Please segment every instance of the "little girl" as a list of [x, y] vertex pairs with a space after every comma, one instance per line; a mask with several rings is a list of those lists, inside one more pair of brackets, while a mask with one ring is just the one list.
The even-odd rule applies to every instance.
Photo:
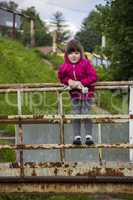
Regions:
[[[71, 87], [70, 93], [72, 101], [72, 105], [73, 113], [76, 114], [88, 114], [88, 111], [89, 113], [91, 107], [91, 103], [94, 91], [94, 86], [92, 86], [92, 83], [96, 82], [97, 77], [95, 68], [92, 65], [89, 60], [84, 58], [83, 51], [83, 49], [80, 43], [76, 40], [71, 40], [67, 45], [66, 47], [64, 64], [61, 65], [58, 72], [58, 76], [60, 80], [64, 85], [67, 85]], [[74, 137], [73, 144], [79, 145], [82, 144], [81, 131], [80, 133], [81, 127], [81, 120], [76, 118], [73, 122]], [[85, 144], [90, 145], [94, 143], [93, 141], [92, 134], [92, 125], [91, 120], [87, 119], [85, 121], [84, 119], [84, 124], [86, 135], [86, 137]]]

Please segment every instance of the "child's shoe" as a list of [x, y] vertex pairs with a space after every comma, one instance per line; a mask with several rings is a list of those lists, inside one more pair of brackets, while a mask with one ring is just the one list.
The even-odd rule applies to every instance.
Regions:
[[94, 143], [93, 139], [91, 135], [86, 135], [86, 139], [85, 143], [86, 145], [90, 145], [94, 144]]
[[75, 136], [73, 142], [74, 145], [81, 145], [82, 144], [81, 137], [82, 136]]

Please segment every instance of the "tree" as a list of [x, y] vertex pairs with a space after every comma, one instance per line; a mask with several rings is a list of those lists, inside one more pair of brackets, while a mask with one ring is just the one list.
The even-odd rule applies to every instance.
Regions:
[[94, 50], [96, 46], [101, 44], [101, 33], [99, 29], [100, 26], [98, 27], [95, 26], [100, 24], [95, 24], [95, 21], [99, 20], [100, 16], [98, 15], [100, 15], [97, 11], [93, 11], [87, 16], [89, 17], [85, 18], [82, 24], [81, 29], [76, 35], [76, 39], [80, 40], [80, 41], [84, 47], [85, 50], [88, 51], [94, 51]]
[[[133, 1], [131, 0], [106, 0], [106, 5], [104, 6], [100, 5], [96, 6], [96, 10], [94, 11], [84, 20], [83, 25], [81, 31], [75, 36], [80, 36], [79, 38], [84, 45], [86, 50], [86, 46], [88, 49], [90, 44], [91, 45], [93, 49], [95, 45], [95, 41], [99, 46], [100, 44], [96, 42], [94, 37], [94, 41], [93, 45], [91, 42], [93, 41], [94, 34], [90, 35], [91, 31], [96, 34], [96, 33], [100, 36], [105, 35], [106, 37], [106, 47], [104, 48], [97, 48], [101, 54], [105, 54], [111, 61], [111, 65], [109, 69], [108, 68], [108, 73], [111, 74], [112, 79], [115, 80], [129, 80], [133, 79], [133, 24]], [[89, 39], [88, 35], [89, 35], [91, 39]]]
[[[28, 8], [26, 9], [28, 10], [23, 10], [22, 14], [29, 16], [33, 19], [34, 19], [35, 25], [35, 36], [36, 46], [40, 46], [51, 45], [52, 43], [52, 39], [49, 33], [48, 32], [48, 28], [46, 26], [45, 22], [43, 22], [40, 18], [39, 14], [36, 11], [35, 7], [30, 7]], [[28, 18], [23, 18], [23, 21], [21, 27], [24, 31], [24, 33], [22, 39], [25, 44], [29, 44], [30, 38], [30, 21], [26, 19]]]
[[[112, 79], [119, 80], [129, 80], [133, 78], [133, 27], [133, 1], [131, 0], [125, 0], [127, 1], [122, 0], [118, 0], [116, 1], [112, 0], [108, 0], [107, 3], [106, 7], [107, 7], [109, 11], [107, 17], [105, 21], [105, 33], [108, 38], [111, 55], [112, 61], [111, 70], [114, 78]], [[103, 16], [104, 14], [103, 10], [100, 10], [101, 15]]]
[[58, 12], [54, 13], [52, 18], [51, 19], [51, 26], [54, 30], [56, 33], [56, 39], [57, 45], [59, 45], [69, 39], [70, 35], [70, 31], [68, 30], [67, 29], [68, 25], [66, 25], [64, 17], [62, 13], [63, 12], [57, 11]]
[[79, 33], [78, 31], [75, 37], [77, 39], [81, 42], [85, 50], [86, 51], [93, 52], [96, 47], [96, 46], [101, 44], [101, 38], [96, 32], [95, 33], [92, 29], [88, 28], [85, 30], [81, 30]]

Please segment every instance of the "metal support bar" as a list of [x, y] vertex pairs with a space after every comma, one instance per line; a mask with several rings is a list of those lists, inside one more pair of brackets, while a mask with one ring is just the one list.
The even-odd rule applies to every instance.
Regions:
[[17, 99], [18, 111], [18, 115], [22, 115], [22, 107], [21, 94], [20, 90], [18, 90], [17, 93]]
[[[24, 175], [24, 167], [23, 154], [23, 150], [22, 149], [19, 151], [20, 155], [20, 176], [23, 177]], [[23, 130], [21, 122], [20, 121], [18, 130], [19, 138], [19, 144], [17, 145], [21, 145], [19, 146], [23, 145]]]
[[11, 177], [5, 176], [7, 177], [0, 177], [0, 183], [116, 183], [133, 183], [133, 177], [131, 176], [112, 176], [47, 176], [31, 177], [32, 176], [26, 177], [28, 176], [22, 177]]
[[79, 114], [71, 115], [63, 115], [59, 114], [57, 115], [13, 115], [7, 116], [9, 115], [3, 116], [1, 114], [0, 119], [0, 123], [6, 123], [19, 124], [19, 120], [21, 119], [21, 123], [24, 124], [29, 124], [34, 123], [32, 124], [41, 123], [49, 123], [47, 122], [57, 123], [58, 121], [58, 124], [63, 117], [63, 123], [69, 123], [74, 119], [90, 119], [95, 123], [121, 123], [128, 122], [131, 117], [132, 120], [132, 115], [112, 115], [108, 114], [98, 115], [87, 115], [83, 114], [77, 115]]
[[111, 149], [109, 148], [120, 149], [128, 149], [133, 148], [133, 144], [126, 143], [128, 144], [122, 143], [118, 144], [118, 143], [116, 144], [102, 144], [86, 145], [85, 144], [81, 145], [65, 144], [26, 144], [10, 145], [0, 145], [0, 149], [19, 149], [28, 150], [45, 149], [72, 149], [83, 148], [81, 149], [90, 148], [106, 148]]
[[[23, 130], [21, 120], [19, 117], [18, 130], [18, 140], [19, 138], [18, 144], [21, 145], [23, 144]], [[18, 115], [22, 115], [22, 103], [21, 96], [21, 92], [19, 89], [17, 92], [17, 99], [18, 111]], [[20, 176], [22, 176], [23, 178], [24, 174], [24, 169], [23, 154], [23, 150], [20, 150], [19, 152], [20, 166]]]
[[[57, 93], [58, 97], [59, 109], [58, 110], [60, 117], [61, 115], [60, 122], [60, 144], [64, 144], [64, 130], [63, 115], [63, 110], [62, 97], [62, 93], [57, 92], [59, 93]], [[65, 157], [65, 152], [63, 148], [61, 149], [60, 150], [60, 155], [61, 161], [64, 161]]]
[[[51, 87], [47, 88], [47, 87], [45, 88], [19, 88], [19, 90], [23, 92], [38, 92], [36, 91], [41, 92], [45, 92], [43, 91], [48, 92], [60, 91], [60, 92], [64, 91], [64, 87]], [[111, 90], [118, 89], [128, 89], [128, 86], [95, 86], [95, 89], [98, 90], [107, 90], [111, 89], [109, 90], [113, 89]], [[18, 89], [18, 88], [10, 88], [8, 89], [0, 89], [0, 93], [8, 93], [8, 92], [12, 93], [16, 93]], [[70, 89], [66, 90], [66, 91], [70, 91], [68, 90]]]
[[12, 28], [12, 38], [15, 39], [16, 37], [16, 13], [12, 13], [13, 17], [12, 23], [13, 21]]
[[[13, 89], [17, 88], [15, 89], [26, 88], [37, 88], [44, 87], [42, 88], [47, 87], [59, 87], [63, 89], [64, 85], [59, 83], [31, 83], [33, 84], [29, 83], [25, 83], [21, 84], [0, 84], [0, 89], [10, 89], [15, 88]], [[131, 86], [133, 85], [133, 81], [101, 81], [103, 82], [99, 81], [101, 82], [97, 82], [93, 85], [98, 86], [117, 86], [115, 87], [122, 86]]]
[[[101, 144], [102, 143], [101, 132], [101, 124], [99, 122], [98, 127], [98, 143]], [[100, 165], [104, 164], [102, 162], [102, 149], [100, 147], [98, 150], [99, 159]]]

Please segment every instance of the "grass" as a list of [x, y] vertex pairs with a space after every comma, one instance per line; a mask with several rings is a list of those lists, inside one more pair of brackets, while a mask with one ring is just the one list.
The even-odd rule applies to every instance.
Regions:
[[[23, 45], [15, 41], [12, 41], [7, 38], [0, 38], [0, 72], [1, 70], [0, 82], [1, 84], [20, 83], [51, 83], [56, 83], [57, 81], [57, 77], [54, 70], [50, 68], [50, 66], [49, 65], [44, 63], [44, 61], [41, 56], [40, 56], [33, 50], [25, 48]], [[17, 112], [17, 101], [16, 94], [4, 95], [0, 94], [0, 107], [2, 107], [1, 111], [0, 109], [0, 114], [16, 114]], [[37, 93], [32, 96], [33, 100], [37, 102], [39, 94]]]
[[[14, 150], [8, 149], [3, 149], [1, 150], [0, 151], [0, 162], [4, 162], [2, 163], [7, 162], [15, 162], [16, 158], [16, 154]], [[6, 145], [7, 144], [8, 145], [13, 143], [6, 140], [0, 140], [0, 144], [5, 144]]]
[[[13, 41], [8, 38], [4, 38], [0, 37], [0, 69], [1, 73], [0, 80], [0, 84], [21, 83], [56, 83], [57, 81], [57, 77], [55, 72], [49, 65], [45, 63], [41, 56], [37, 54], [34, 50], [26, 48], [23, 45], [16, 41]], [[26, 97], [26, 94], [23, 94], [23, 105], [22, 103], [23, 114], [29, 113], [30, 114], [36, 114], [48, 112], [52, 112], [47, 110], [44, 107], [43, 103], [38, 105], [37, 104], [39, 98], [40, 93], [35, 93], [34, 95], [28, 94]], [[0, 94], [0, 109], [0, 115], [13, 115], [17, 114], [17, 98], [16, 94], [7, 93], [5, 94]], [[0, 155], [0, 160], [7, 161], [11, 160], [10, 161], [14, 160], [14, 156], [10, 150], [2, 150], [1, 152], [0, 150], [1, 157]], [[0, 128], [3, 132], [10, 133], [10, 135], [14, 135], [15, 131], [15, 127], [12, 125], [0, 125]], [[50, 103], [49, 108], [53, 109], [51, 105], [52, 103], [56, 101], [56, 98], [54, 94], [45, 94], [45, 96]], [[27, 96], [28, 98], [28, 102], [24, 100]], [[32, 105], [31, 105], [30, 101], [32, 101]], [[43, 95], [42, 92], [41, 95]], [[30, 108], [29, 106], [30, 103]]]
[[128, 109], [129, 111], [128, 106], [128, 91], [123, 91], [123, 92], [120, 90], [112, 90], [114, 91], [106, 90], [107, 91], [101, 90], [103, 91], [97, 91], [95, 97], [96, 95], [96, 103], [98, 106], [99, 107], [103, 109], [112, 114], [128, 114]]
[[37, 83], [48, 82], [57, 82], [57, 77], [55, 76], [55, 72], [47, 65], [49, 64], [44, 64], [44, 62], [41, 57], [36, 54], [33, 50], [26, 48], [22, 45], [16, 41], [12, 41], [6, 38], [0, 38], [0, 71], [1, 69], [0, 83], [32, 83], [39, 82]]
[[60, 63], [61, 65], [64, 61], [64, 58], [58, 54], [54, 53], [50, 54], [44, 54], [39, 51], [36, 49], [36, 50], [41, 57], [47, 60], [51, 63], [52, 63], [54, 70], [58, 70]]

